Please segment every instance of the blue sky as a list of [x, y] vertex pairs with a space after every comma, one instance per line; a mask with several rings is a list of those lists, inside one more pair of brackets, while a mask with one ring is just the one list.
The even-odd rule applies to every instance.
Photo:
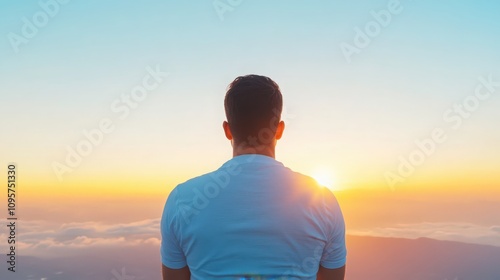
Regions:
[[[225, 86], [238, 75], [253, 73], [269, 75], [281, 85], [288, 111], [294, 116], [279, 149], [282, 160], [298, 168], [309, 169], [298, 162], [305, 158], [338, 170], [349, 182], [357, 171], [369, 179], [380, 178], [384, 168], [395, 166], [398, 155], [410, 152], [415, 138], [424, 137], [436, 126], [443, 126], [442, 113], [474, 91], [478, 77], [492, 74], [499, 78], [500, 46], [498, 13], [500, 4], [492, 1], [399, 1], [402, 9], [378, 35], [348, 63], [339, 46], [343, 41], [352, 45], [356, 26], [362, 29], [374, 18], [369, 12], [385, 9], [391, 1], [243, 1], [220, 20], [211, 1], [73, 1], [60, 6], [55, 16], [15, 53], [8, 36], [12, 32], [20, 35], [24, 17], [30, 19], [43, 8], [35, 1], [2, 1], [0, 34], [5, 38], [0, 41], [1, 108], [6, 116], [16, 116], [13, 120], [2, 118], [0, 127], [12, 135], [0, 149], [2, 154], [26, 161], [33, 172], [51, 173], [50, 163], [64, 158], [66, 145], [74, 145], [81, 137], [81, 130], [95, 127], [101, 118], [112, 115], [109, 108], [112, 101], [135, 86], [145, 74], [146, 67], [157, 65], [172, 75], [133, 112], [89, 159], [88, 167], [99, 162], [109, 168], [117, 163], [115, 155], [125, 155], [125, 162], [147, 157], [151, 163], [167, 167], [192, 167], [191, 157], [201, 154], [212, 160], [198, 163], [193, 172], [211, 170], [230, 155], [228, 143], [224, 141], [220, 128], [224, 116], [222, 103]], [[499, 96], [491, 96], [442, 151], [443, 163], [450, 162], [457, 153], [447, 152], [459, 149], [462, 161], [473, 157], [488, 163], [499, 151], [494, 146], [500, 135], [493, 127], [492, 119], [500, 119]], [[303, 150], [312, 141], [318, 144]], [[158, 152], [163, 159], [150, 157]], [[366, 166], [358, 167], [360, 161], [368, 162]], [[383, 168], [373, 168], [376, 163], [382, 163]], [[473, 135], [486, 135], [487, 141]]]

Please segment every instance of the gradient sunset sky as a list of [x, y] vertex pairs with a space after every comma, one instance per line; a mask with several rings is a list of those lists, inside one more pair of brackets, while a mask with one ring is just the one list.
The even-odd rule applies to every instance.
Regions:
[[[12, 46], [12, 34], [22, 35], [25, 17], [29, 22], [42, 8], [36, 1], [3, 1], [0, 5], [0, 90], [1, 131], [0, 162], [5, 171], [8, 162], [18, 163], [20, 186], [20, 215], [29, 222], [44, 221], [46, 229], [70, 222], [129, 223], [158, 218], [167, 195], [174, 186], [190, 178], [216, 169], [231, 157], [231, 148], [222, 131], [224, 94], [227, 86], [236, 76], [248, 74], [268, 75], [279, 84], [284, 95], [286, 132], [277, 149], [277, 159], [296, 171], [326, 177], [342, 203], [349, 227], [354, 233], [380, 235], [425, 236], [447, 239], [455, 237], [432, 235], [435, 227], [451, 233], [463, 224], [473, 225], [474, 233], [466, 233], [456, 240], [473, 242], [483, 235], [489, 237], [478, 243], [500, 244], [493, 227], [499, 225], [500, 181], [500, 85], [490, 92], [481, 80], [500, 81], [500, 3], [493, 1], [400, 1], [390, 19], [359, 51], [346, 59], [341, 46], [347, 44], [354, 46], [358, 28], [363, 30], [375, 20], [374, 15], [388, 9], [391, 1], [242, 1], [219, 17], [212, 1], [73, 1], [58, 5], [58, 11], [24, 43]], [[114, 128], [79, 164], [58, 180], [53, 163], [65, 164], [69, 148], [74, 149], [85, 137], [82, 131], [96, 129], [104, 118], [112, 120]], [[435, 151], [403, 181], [391, 187], [384, 176], [389, 172], [397, 174], [402, 157], [407, 159], [419, 147], [414, 143], [430, 137], [435, 129], [441, 129], [446, 141], [436, 144]], [[112, 109], [112, 104], [141, 84], [149, 69], [157, 69], [170, 74], [124, 117]], [[482, 84], [481, 93], [490, 95], [471, 105], [473, 109], [460, 119], [455, 106], [471, 98]], [[398, 229], [415, 229], [409, 234]]]

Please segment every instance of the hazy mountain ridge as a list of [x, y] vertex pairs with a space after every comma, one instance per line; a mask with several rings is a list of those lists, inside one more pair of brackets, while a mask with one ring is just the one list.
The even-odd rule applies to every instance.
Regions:
[[348, 261], [348, 280], [500, 280], [500, 247], [464, 243], [449, 241], [441, 241], [427, 238], [411, 239], [388, 238], [361, 236], [348, 236], [347, 243], [349, 252]]

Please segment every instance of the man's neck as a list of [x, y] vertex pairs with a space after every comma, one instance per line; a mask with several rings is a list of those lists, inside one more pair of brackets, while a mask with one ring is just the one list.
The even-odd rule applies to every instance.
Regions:
[[261, 155], [267, 156], [273, 158], [275, 158], [275, 148], [270, 146], [266, 146], [262, 145], [263, 146], [251, 147], [246, 146], [244, 147], [237, 147], [237, 146], [233, 148], [233, 157], [236, 157], [242, 155], [256, 154]]

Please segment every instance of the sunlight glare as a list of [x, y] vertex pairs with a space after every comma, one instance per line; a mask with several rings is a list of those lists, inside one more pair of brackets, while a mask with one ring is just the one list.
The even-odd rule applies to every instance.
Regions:
[[325, 170], [319, 170], [315, 172], [314, 172], [312, 177], [321, 185], [330, 189], [333, 190], [335, 189], [335, 182], [333, 178], [333, 174], [332, 173]]

